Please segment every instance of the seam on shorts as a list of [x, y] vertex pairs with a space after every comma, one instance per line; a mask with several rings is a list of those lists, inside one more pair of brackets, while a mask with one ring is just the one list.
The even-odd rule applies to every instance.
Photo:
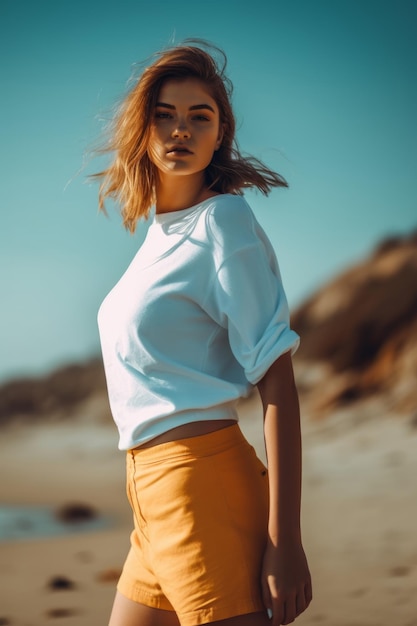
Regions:
[[[123, 595], [129, 599], [149, 607], [164, 610], [175, 612], [167, 599], [163, 596], [156, 596], [140, 587], [138, 583], [133, 583], [127, 584], [121, 579], [117, 586], [117, 590]], [[169, 608], [164, 601], [164, 599], [169, 604]]]
[[132, 508], [133, 514], [137, 522], [138, 528], [141, 532], [147, 541], [148, 539], [145, 532], [147, 525], [145, 518], [142, 513], [137, 492], [135, 480], [136, 470], [135, 458], [134, 455], [131, 455], [130, 460], [130, 475], [128, 478], [128, 488], [130, 496], [132, 503]]

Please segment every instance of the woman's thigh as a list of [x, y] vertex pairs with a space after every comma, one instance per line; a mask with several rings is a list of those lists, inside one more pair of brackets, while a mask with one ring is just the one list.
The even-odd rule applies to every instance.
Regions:
[[117, 591], [116, 594], [110, 619], [109, 626], [179, 626], [179, 622], [175, 612], [152, 608], [130, 600]]
[[[130, 600], [117, 591], [110, 619], [109, 626], [179, 626], [179, 622], [175, 612], [162, 610], [145, 606]], [[212, 622], [210, 626], [269, 626], [270, 622], [265, 612], [258, 612], [234, 617], [220, 621]]]
[[206, 626], [270, 626], [271, 623], [268, 617], [266, 612], [255, 612], [257, 613], [252, 613], [238, 616], [214, 622]]

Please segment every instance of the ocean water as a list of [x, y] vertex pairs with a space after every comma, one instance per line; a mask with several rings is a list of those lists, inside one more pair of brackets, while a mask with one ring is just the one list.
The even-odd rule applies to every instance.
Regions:
[[0, 505], [0, 542], [8, 541], [25, 540], [73, 534], [98, 530], [110, 526], [110, 521], [103, 517], [96, 517], [90, 520], [71, 522], [65, 522], [56, 517], [56, 509], [45, 506], [41, 507]]

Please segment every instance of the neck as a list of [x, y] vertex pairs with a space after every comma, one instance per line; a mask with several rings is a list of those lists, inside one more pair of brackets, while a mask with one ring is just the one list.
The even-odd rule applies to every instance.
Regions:
[[199, 173], [194, 176], [180, 176], [170, 177], [160, 174], [159, 175], [156, 187], [156, 213], [163, 213], [181, 210], [191, 207], [216, 194], [216, 193], [207, 188], [204, 178], [204, 173]]

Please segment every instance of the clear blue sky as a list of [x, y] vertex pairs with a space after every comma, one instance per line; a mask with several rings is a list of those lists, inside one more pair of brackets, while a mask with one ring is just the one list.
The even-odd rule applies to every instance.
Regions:
[[2, 0], [0, 5], [1, 99], [1, 150], [0, 279], [1, 309], [0, 340], [0, 380], [23, 374], [40, 374], [67, 361], [78, 360], [98, 353], [96, 314], [99, 304], [129, 262], [143, 238], [144, 226], [134, 238], [123, 231], [116, 211], [110, 206], [110, 220], [96, 213], [96, 187], [85, 183], [85, 175], [95, 169], [90, 162], [80, 173], [86, 152], [100, 133], [101, 121], [125, 90], [133, 65], [160, 48], [188, 37], [203, 37], [222, 47], [228, 55], [241, 149], [263, 159], [289, 179], [290, 190], [274, 191], [268, 199], [250, 192], [247, 197], [276, 248], [290, 304], [293, 308], [329, 278], [366, 255], [380, 239], [393, 233], [403, 233], [417, 227], [417, 3], [413, 0], [260, 0], [248, 3], [238, 0], [214, 0], [201, 4], [186, 0], [171, 1], [45, 0]]

